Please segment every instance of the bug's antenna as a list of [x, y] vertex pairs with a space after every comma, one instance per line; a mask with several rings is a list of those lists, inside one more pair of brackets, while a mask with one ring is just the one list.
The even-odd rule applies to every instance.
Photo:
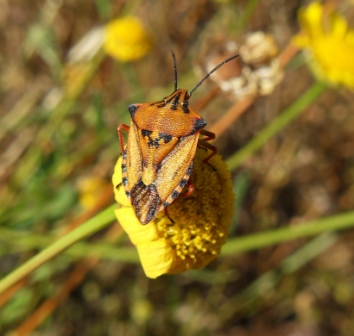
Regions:
[[197, 85], [190, 91], [189, 96], [190, 97], [195, 90], [213, 73], [223, 65], [228, 62], [234, 59], [240, 55], [235, 55], [225, 60], [218, 65], [209, 72], [205, 77], [201, 79]]
[[173, 56], [174, 72], [174, 89], [176, 92], [177, 88], [177, 65], [176, 58], [175, 54], [173, 50], [171, 50], [172, 58]]

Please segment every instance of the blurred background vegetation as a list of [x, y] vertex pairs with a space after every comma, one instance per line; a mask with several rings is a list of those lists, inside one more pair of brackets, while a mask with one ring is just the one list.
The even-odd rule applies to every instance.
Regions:
[[[5, 276], [59, 237], [114, 203], [110, 179], [120, 150], [116, 129], [119, 124], [130, 122], [127, 106], [134, 103], [160, 100], [173, 91], [173, 69], [170, 49], [174, 50], [178, 59], [179, 87], [191, 89], [206, 72], [206, 60], [226, 53], [228, 43], [240, 43], [249, 32], [262, 31], [272, 35], [280, 51], [284, 73], [282, 81], [267, 96], [258, 94], [237, 99], [209, 80], [191, 98], [192, 107], [205, 118], [217, 134], [216, 146], [225, 159], [232, 157], [316, 82], [302, 54], [288, 53], [290, 40], [299, 32], [298, 9], [312, 1], [260, 0], [133, 1], [115, 0], [2, 0], [0, 4], [0, 82], [0, 224], [0, 276]], [[278, 245], [222, 256], [203, 270], [163, 276], [155, 280], [147, 279], [138, 263], [132, 256], [131, 262], [116, 261], [114, 245], [133, 249], [116, 222], [103, 232], [98, 233], [71, 253], [62, 253], [0, 296], [0, 335], [9, 335], [350, 335], [354, 334], [353, 230], [288, 241]], [[353, 93], [345, 88], [328, 88], [318, 97], [312, 97], [301, 115], [261, 146], [260, 150], [237, 163], [232, 171], [237, 203], [230, 236], [234, 237], [289, 226], [352, 210], [354, 206], [354, 136]], [[105, 53], [102, 46], [105, 24], [128, 15], [138, 18], [145, 30], [149, 46], [146, 55], [130, 60], [114, 59]], [[354, 5], [352, 1], [338, 0], [325, 3], [344, 15], [348, 22], [354, 22]], [[105, 252], [94, 258], [86, 258], [104, 238], [110, 241]], [[214, 126], [227, 112], [232, 116], [223, 128]]]

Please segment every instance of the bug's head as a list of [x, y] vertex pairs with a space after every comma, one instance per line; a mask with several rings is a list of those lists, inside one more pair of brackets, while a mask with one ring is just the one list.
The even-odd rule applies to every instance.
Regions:
[[165, 104], [166, 105], [170, 105], [172, 110], [176, 110], [179, 107], [184, 108], [188, 107], [190, 95], [187, 90], [183, 89], [177, 89], [169, 96], [164, 98], [163, 100]]

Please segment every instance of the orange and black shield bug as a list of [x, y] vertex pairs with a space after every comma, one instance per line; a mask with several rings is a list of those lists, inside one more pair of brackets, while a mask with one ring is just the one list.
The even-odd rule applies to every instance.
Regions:
[[[131, 117], [131, 127], [121, 124], [118, 128], [118, 132], [123, 155], [122, 168], [122, 182], [127, 196], [131, 203], [140, 222], [145, 225], [155, 218], [158, 212], [167, 208], [179, 195], [188, 182], [193, 168], [193, 161], [197, 146], [211, 149], [211, 153], [203, 162], [207, 162], [217, 151], [215, 147], [205, 141], [215, 139], [215, 134], [204, 130], [207, 123], [204, 119], [190, 109], [189, 100], [193, 92], [215, 71], [224, 64], [239, 56], [232, 56], [221, 63], [206, 75], [189, 94], [187, 90], [177, 88], [177, 69], [175, 56], [172, 51], [175, 78], [174, 82], [175, 90], [171, 95], [158, 102], [133, 104], [128, 107]], [[128, 131], [128, 141], [125, 147], [121, 130]]]

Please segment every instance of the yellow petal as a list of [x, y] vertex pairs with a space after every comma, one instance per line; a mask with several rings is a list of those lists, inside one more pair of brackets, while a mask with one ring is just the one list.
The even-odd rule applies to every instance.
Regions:
[[348, 26], [346, 20], [342, 17], [338, 15], [336, 15], [333, 17], [332, 24], [332, 29], [331, 34], [335, 37], [339, 39], [341, 39], [345, 38], [345, 36], [348, 30]]
[[127, 207], [116, 209], [115, 213], [117, 218], [121, 225], [128, 235], [133, 244], [137, 245], [142, 244], [153, 241], [159, 238], [158, 232], [155, 225], [142, 225], [139, 221], [135, 215], [133, 208], [131, 206]]
[[121, 163], [122, 158], [120, 157], [116, 164], [114, 169], [114, 173], [112, 177], [112, 181], [114, 189], [115, 200], [119, 203], [125, 206], [129, 206], [131, 205], [125, 194], [124, 189], [121, 185], [122, 180], [122, 176]]
[[299, 14], [299, 19], [301, 26], [312, 40], [323, 36], [324, 32], [323, 31], [322, 23], [323, 9], [321, 4], [317, 2], [313, 2], [306, 8], [300, 9]]

